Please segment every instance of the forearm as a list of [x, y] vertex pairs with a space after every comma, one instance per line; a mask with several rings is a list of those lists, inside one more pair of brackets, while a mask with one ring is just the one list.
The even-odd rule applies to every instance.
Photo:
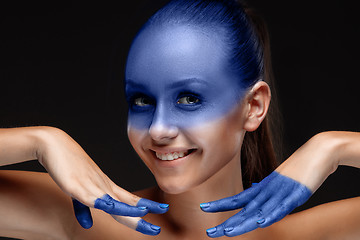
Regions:
[[0, 166], [22, 162], [37, 159], [37, 150], [39, 145], [41, 141], [41, 137], [47, 127], [21, 127], [19, 128], [6, 128], [0, 129]]
[[360, 169], [360, 133], [356, 132], [340, 132], [333, 131], [335, 132], [326, 132], [322, 134], [326, 135], [324, 137], [330, 139], [327, 141], [331, 141], [334, 147], [332, 152], [334, 157], [333, 161], [337, 166], [342, 165], [355, 167]]
[[337, 169], [339, 165], [344, 165], [356, 167], [360, 167], [360, 133], [350, 132], [330, 131], [318, 134], [313, 137], [295, 152], [283, 163], [277, 168], [278, 172], [295, 180], [305, 185], [314, 192], [322, 183], [325, 179]]

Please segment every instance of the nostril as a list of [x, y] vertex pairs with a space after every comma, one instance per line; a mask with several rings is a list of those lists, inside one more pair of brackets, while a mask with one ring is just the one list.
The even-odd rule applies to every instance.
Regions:
[[150, 126], [149, 133], [152, 139], [156, 141], [160, 141], [168, 139], [172, 139], [176, 137], [178, 134], [178, 128], [177, 128], [173, 126], [166, 126], [162, 124], [154, 124]]

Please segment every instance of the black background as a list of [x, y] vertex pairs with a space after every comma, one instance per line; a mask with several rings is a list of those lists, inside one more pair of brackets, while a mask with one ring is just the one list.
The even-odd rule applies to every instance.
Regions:
[[[137, 30], [148, 17], [166, 1], [136, 0], [138, 1], [117, 1], [117, 4], [57, 5], [53, 3], [42, 5], [9, 5], [1, 7], [0, 51], [0, 127], [11, 127], [41, 125], [47, 125], [61, 128], [74, 138], [87, 152], [108, 176], [119, 185], [130, 191], [148, 187], [155, 183], [151, 174], [132, 149], [126, 134], [126, 113], [127, 109], [123, 95], [122, 82], [123, 69], [129, 45]], [[259, 11], [268, 24], [271, 38], [273, 64], [282, 117], [283, 135], [285, 159], [317, 132], [330, 130], [360, 131], [359, 96], [360, 82], [359, 84], [360, 22], [354, 1], [346, 0], [310, 1], [260, 0], [248, 0], [249, 4]], [[323, 185], [301, 209], [339, 199], [360, 195], [360, 173], [358, 169], [347, 167], [340, 167]], [[35, 161], [1, 168], [4, 169], [20, 169], [43, 171], [42, 167]]]

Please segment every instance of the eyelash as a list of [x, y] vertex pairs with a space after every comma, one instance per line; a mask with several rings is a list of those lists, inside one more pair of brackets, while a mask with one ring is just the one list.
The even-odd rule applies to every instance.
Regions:
[[[180, 93], [176, 103], [180, 105], [191, 106], [192, 106], [196, 105], [201, 104], [201, 98], [196, 94], [185, 92], [181, 93]], [[196, 103], [183, 104], [179, 102], [179, 101], [184, 98], [195, 98]]]
[[[187, 109], [192, 108], [199, 106], [202, 102], [201, 98], [196, 94], [191, 93], [187, 92], [181, 92], [177, 98], [176, 103], [177, 106]], [[156, 102], [146, 95], [142, 94], [134, 94], [127, 97], [127, 100], [129, 104], [132, 108], [145, 108], [156, 104], [154, 103]], [[187, 103], [180, 103], [180, 100], [184, 98], [195, 98], [195, 102], [193, 103], [185, 104]], [[143, 106], [139, 105], [139, 103], [136, 103], [138, 100], [143, 102], [145, 100], [146, 102]]]

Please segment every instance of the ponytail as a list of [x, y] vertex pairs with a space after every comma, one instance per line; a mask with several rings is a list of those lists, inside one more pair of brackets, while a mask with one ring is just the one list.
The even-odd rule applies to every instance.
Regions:
[[[245, 135], [242, 147], [241, 156], [242, 176], [244, 188], [245, 189], [250, 187], [252, 183], [257, 183], [272, 172], [277, 167], [278, 163], [277, 159], [282, 158], [280, 139], [279, 119], [274, 119], [274, 117], [280, 118], [279, 112], [276, 107], [277, 103], [276, 94], [274, 90], [274, 86], [270, 51], [269, 36], [266, 25], [262, 18], [256, 14], [254, 10], [248, 7], [246, 4], [242, 3], [245, 12], [248, 17], [261, 44], [263, 49], [264, 69], [264, 73], [263, 80], [268, 83], [272, 90], [272, 102], [267, 115], [258, 128], [258, 129], [253, 132], [247, 132]], [[276, 146], [277, 152], [274, 149]]]

